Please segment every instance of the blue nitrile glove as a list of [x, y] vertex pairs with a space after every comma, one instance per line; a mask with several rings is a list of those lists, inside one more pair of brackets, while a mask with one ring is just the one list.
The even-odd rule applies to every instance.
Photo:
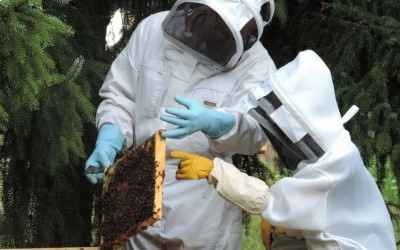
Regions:
[[96, 184], [98, 181], [102, 181], [104, 176], [103, 170], [111, 165], [115, 159], [116, 155], [122, 148], [125, 139], [123, 134], [118, 126], [111, 124], [103, 124], [98, 133], [95, 149], [94, 150], [86, 162], [85, 167], [85, 172], [86, 176], [92, 184]]
[[165, 110], [169, 115], [161, 115], [160, 119], [164, 121], [179, 126], [176, 128], [165, 131], [161, 134], [163, 137], [170, 138], [179, 139], [198, 131], [201, 131], [207, 134], [214, 139], [218, 138], [230, 131], [235, 123], [235, 117], [231, 114], [221, 112], [208, 108], [197, 102], [181, 96], [176, 96], [175, 101], [185, 106], [187, 109], [176, 108], [170, 107]]

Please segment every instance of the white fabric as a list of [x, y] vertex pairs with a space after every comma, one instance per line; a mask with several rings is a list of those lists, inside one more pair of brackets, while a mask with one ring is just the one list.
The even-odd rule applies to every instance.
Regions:
[[237, 205], [249, 213], [260, 214], [267, 204], [270, 195], [269, 192], [268, 187], [262, 180], [248, 175], [240, 171], [233, 165], [227, 164], [222, 160], [216, 157], [213, 161], [213, 168], [209, 175], [209, 179], [214, 185], [219, 194], [220, 194], [225, 198]]
[[[245, 0], [244, 3], [248, 5], [251, 10], [254, 14], [255, 18], [258, 28], [259, 34], [259, 38], [260, 38], [263, 31], [264, 26], [266, 26], [271, 20], [274, 14], [275, 9], [275, 5], [274, 0]], [[267, 20], [263, 20], [263, 19], [260, 15], [261, 7], [265, 4], [269, 4], [271, 13], [270, 14], [270, 18]]]
[[[270, 187], [271, 197], [261, 216], [273, 225], [294, 229], [302, 230], [309, 249], [367, 249], [374, 250], [379, 249], [392, 250], [396, 249], [393, 228], [390, 217], [380, 192], [374, 180], [363, 163], [359, 151], [351, 141], [350, 135], [345, 129], [337, 106], [334, 89], [330, 72], [319, 56], [311, 51], [300, 52], [296, 59], [278, 70], [268, 81], [270, 87], [279, 98], [290, 116], [296, 119], [305, 131], [311, 135], [324, 150], [325, 154], [314, 163], [304, 161], [299, 164], [293, 177], [283, 178]], [[284, 129], [288, 127], [282, 124], [287, 120], [275, 117], [275, 121]]]
[[304, 130], [309, 133], [324, 151], [328, 151], [338, 136], [344, 129], [339, 110], [337, 104], [330, 70], [316, 53], [310, 50], [306, 50], [299, 53], [297, 57], [291, 62], [280, 68], [267, 82], [272, 90], [278, 97], [283, 105], [275, 111], [284, 108], [288, 110], [288, 116], [291, 116], [299, 122], [302, 126], [301, 131], [295, 132], [285, 130], [286, 126], [286, 120], [275, 119], [273, 115], [271, 116], [285, 134], [301, 134]]
[[[272, 91], [278, 96], [283, 105], [277, 110], [284, 108], [285, 112], [278, 115], [272, 115], [273, 119], [295, 143], [299, 136], [292, 136], [296, 133], [307, 131], [323, 148], [326, 153], [314, 163], [304, 161], [299, 164], [293, 177], [286, 177], [278, 181], [270, 187], [270, 198], [261, 216], [271, 224], [290, 229], [301, 230], [306, 240], [307, 249], [340, 250], [368, 249], [373, 250], [379, 249], [392, 250], [396, 249], [393, 227], [390, 217], [381, 194], [374, 180], [363, 163], [357, 148], [352, 142], [349, 134], [342, 125], [356, 113], [357, 108], [352, 108], [341, 118], [336, 101], [334, 88], [329, 70], [317, 54], [311, 51], [300, 52], [296, 59], [278, 70], [270, 79], [257, 88], [253, 88], [245, 104], [249, 108], [253, 108], [258, 105], [257, 101]], [[296, 119], [296, 126], [285, 124], [288, 120]], [[218, 179], [224, 179], [224, 175], [220, 175]], [[218, 165], [229, 164], [219, 162]], [[257, 192], [253, 198], [259, 197]]]
[[[258, 84], [276, 69], [268, 53], [259, 42], [244, 54], [234, 69], [226, 72], [220, 72], [211, 64], [199, 60], [197, 64], [185, 67], [187, 58], [182, 58], [182, 54], [186, 55], [184, 50], [165, 42], [160, 25], [168, 12], [163, 12], [151, 16], [142, 21], [133, 34], [128, 44], [113, 63], [100, 92], [103, 99], [97, 111], [97, 126], [108, 122], [119, 126], [127, 138], [125, 147], [142, 142], [157, 130], [166, 126], [159, 118], [164, 97], [172, 81], [181, 80], [184, 89], [173, 92], [201, 102], [208, 101], [215, 103], [216, 107], [233, 113], [237, 120], [235, 127], [227, 134], [216, 140], [210, 140], [202, 133], [198, 132], [179, 140], [167, 139], [167, 156], [171, 150], [182, 150], [210, 157], [219, 156], [227, 161], [236, 152], [251, 154], [257, 152], [266, 139], [257, 123], [251, 118], [244, 115], [246, 111], [239, 103], [246, 97], [249, 89]], [[241, 209], [219, 196], [213, 187], [204, 180], [175, 180], [175, 174], [178, 163], [177, 159], [167, 158], [163, 191], [163, 219], [130, 241], [132, 248], [138, 249], [239, 249], [242, 229]]]
[[342, 117], [342, 123], [344, 124], [348, 122], [359, 110], [359, 109], [356, 105], [352, 105], [348, 111], [346, 111], [346, 112]]
[[[253, 186], [253, 178], [237, 171], [234, 166], [219, 159], [214, 159], [214, 168], [210, 174], [210, 179], [217, 184], [217, 189], [220, 194], [229, 200], [245, 209], [251, 207], [250, 212], [254, 212], [261, 207], [265, 207], [261, 214], [270, 224], [290, 229], [301, 230], [306, 242], [307, 249], [314, 250], [374, 250], [378, 249], [391, 250], [396, 250], [393, 228], [386, 207], [379, 191], [373, 179], [363, 164], [358, 150], [351, 141], [349, 135], [346, 131], [338, 139], [330, 151], [323, 156], [318, 162], [312, 164], [302, 163], [297, 173], [292, 177], [286, 177], [278, 181], [268, 189], [266, 184], [259, 182]], [[261, 205], [263, 200], [267, 200], [267, 204]], [[248, 189], [254, 187], [253, 193]]]
[[[341, 247], [331, 249], [383, 249], [387, 250], [396, 249], [393, 230], [390, 218], [378, 188], [366, 168], [363, 164], [357, 149], [351, 141], [348, 135], [344, 135], [333, 149], [327, 153], [316, 163], [299, 166], [300, 170], [292, 177], [284, 178], [271, 186], [271, 197], [268, 205], [261, 215], [272, 224], [303, 231], [303, 236], [313, 245], [323, 242], [335, 242]], [[309, 248], [313, 249], [323, 249], [321, 248]]]
[[271, 118], [275, 121], [279, 121], [279, 127], [284, 131], [285, 131], [286, 136], [293, 142], [297, 142], [303, 138], [307, 133], [295, 118], [291, 115], [290, 116], [290, 111], [287, 110], [285, 106], [280, 106], [276, 111], [271, 114]]

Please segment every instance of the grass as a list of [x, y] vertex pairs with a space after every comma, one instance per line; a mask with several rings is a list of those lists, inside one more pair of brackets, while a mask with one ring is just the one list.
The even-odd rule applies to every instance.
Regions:
[[261, 222], [261, 217], [258, 215], [251, 215], [250, 217], [250, 221], [249, 225], [248, 234], [246, 234], [245, 230], [243, 230], [242, 247], [243, 250], [265, 250], [265, 248], [262, 243], [261, 236], [261, 232], [260, 228]]

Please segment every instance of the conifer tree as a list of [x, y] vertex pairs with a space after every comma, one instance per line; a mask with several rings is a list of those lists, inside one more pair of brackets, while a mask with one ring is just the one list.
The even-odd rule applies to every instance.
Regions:
[[[90, 241], [90, 227], [84, 225], [86, 216], [84, 208], [86, 201], [80, 195], [82, 188], [82, 166], [76, 167], [81, 158], [84, 157], [84, 146], [82, 141], [83, 127], [86, 122], [93, 121], [94, 107], [87, 97], [86, 87], [77, 83], [77, 79], [84, 63], [84, 58], [64, 54], [64, 67], [68, 70], [62, 71], [61, 61], [55, 59], [50, 52], [55, 46], [60, 54], [68, 38], [74, 34], [72, 28], [54, 16], [50, 15], [43, 10], [42, 0], [1, 0], [0, 5], [0, 132], [2, 136], [0, 147], [0, 165], [3, 184], [0, 238], [1, 247], [27, 247], [80, 245]], [[57, 1], [62, 4], [67, 1]]]
[[[320, 55], [332, 70], [338, 101], [342, 114], [355, 103], [361, 110], [346, 126], [350, 131], [366, 162], [372, 157], [376, 156], [378, 167], [378, 183], [380, 187], [385, 175], [384, 165], [388, 156], [396, 167], [400, 165], [400, 120], [399, 116], [400, 104], [400, 76], [399, 72], [400, 64], [400, 16], [400, 1], [394, 0], [334, 0], [330, 1], [314, 0], [291, 1], [277, 0], [281, 5], [287, 5], [287, 19], [275, 19], [272, 26], [263, 38], [266, 46], [279, 66], [293, 59], [300, 50], [312, 49]], [[400, 173], [397, 167], [396, 174], [399, 181]]]

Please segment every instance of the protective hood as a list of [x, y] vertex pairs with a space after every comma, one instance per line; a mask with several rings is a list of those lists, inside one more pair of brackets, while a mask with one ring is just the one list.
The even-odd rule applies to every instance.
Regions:
[[[290, 168], [295, 168], [298, 162], [302, 160], [315, 161], [326, 152], [329, 151], [344, 130], [343, 123], [345, 122], [341, 117], [336, 100], [335, 93], [330, 70], [315, 52], [309, 50], [299, 53], [295, 59], [278, 70], [265, 82], [258, 88], [252, 90], [251, 98], [256, 101], [256, 107], [251, 112], [252, 116], [256, 118], [263, 127], [268, 135], [272, 138], [271, 142], [279, 145], [274, 145], [279, 153], [284, 155]], [[350, 110], [352, 114], [348, 113], [344, 116], [346, 121], [358, 111], [354, 108]]]
[[274, 0], [178, 0], [168, 14], [163, 23], [163, 31], [166, 37], [180, 46], [193, 52], [198, 56], [207, 58], [218, 65], [225, 69], [233, 68], [236, 64], [245, 50], [249, 49], [261, 36], [264, 26], [271, 20], [274, 10]]

